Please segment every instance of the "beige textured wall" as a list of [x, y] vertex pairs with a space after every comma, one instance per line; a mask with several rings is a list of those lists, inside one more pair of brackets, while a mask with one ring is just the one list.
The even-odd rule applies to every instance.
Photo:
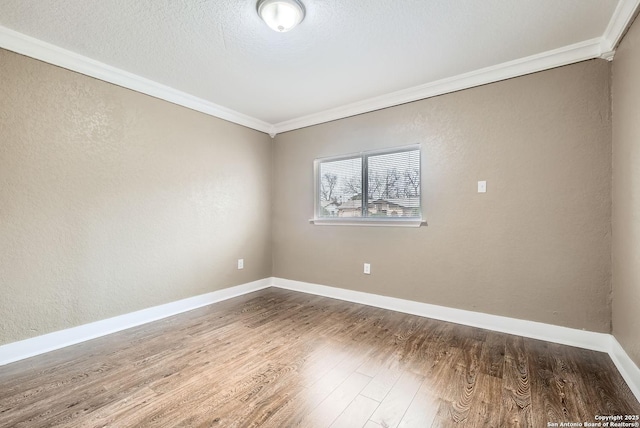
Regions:
[[[327, 285], [447, 306], [601, 332], [610, 332], [611, 123], [610, 106], [610, 64], [602, 60], [594, 60], [277, 135], [274, 151], [274, 276]], [[330, 226], [315, 226], [307, 223], [313, 212], [313, 180], [312, 165], [314, 158], [415, 143], [423, 144], [423, 213], [430, 226], [416, 229]], [[477, 194], [477, 180], [488, 180], [488, 194]], [[362, 262], [372, 263], [372, 275], [362, 275]]]
[[613, 334], [636, 364], [640, 366], [640, 20], [636, 20], [617, 50], [613, 63], [613, 89], [612, 93], [613, 125], [613, 212], [612, 218], [613, 302]]
[[[94, 79], [8, 52], [0, 50], [0, 340], [2, 344], [271, 276], [270, 210], [272, 142], [267, 135]], [[245, 270], [236, 271], [236, 258], [245, 258]]]

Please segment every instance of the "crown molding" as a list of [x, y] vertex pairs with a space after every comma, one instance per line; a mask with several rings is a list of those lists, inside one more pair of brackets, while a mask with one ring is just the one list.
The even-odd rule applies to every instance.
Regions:
[[0, 25], [0, 47], [11, 51], [95, 78], [194, 110], [265, 133], [273, 133], [273, 125], [225, 107], [213, 103], [148, 79], [103, 63], [4, 27]]
[[294, 119], [275, 124], [276, 132], [280, 133], [361, 114], [398, 105], [495, 82], [577, 62], [600, 57], [602, 53], [600, 37], [586, 41], [538, 54], [492, 66], [436, 81], [372, 98]]
[[280, 133], [294, 130], [411, 102], [541, 71], [594, 58], [612, 60], [617, 46], [639, 8], [640, 0], [620, 0], [603, 36], [553, 50], [409, 88], [274, 124], [263, 121], [125, 71], [116, 68], [4, 27], [0, 25], [0, 47], [24, 55], [173, 103], [268, 134], [273, 138]]
[[619, 0], [619, 1], [610, 21], [601, 39], [601, 51], [603, 52], [602, 57], [603, 59], [612, 60], [615, 49], [621, 40], [634, 17], [640, 4], [640, 0]]

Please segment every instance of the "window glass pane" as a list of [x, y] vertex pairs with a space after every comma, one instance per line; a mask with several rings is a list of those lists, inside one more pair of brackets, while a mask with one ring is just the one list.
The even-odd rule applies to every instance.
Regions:
[[401, 152], [368, 156], [368, 193], [367, 215], [371, 217], [420, 217], [420, 150], [414, 150]]
[[334, 161], [326, 161], [319, 164], [319, 207], [318, 217], [362, 217], [362, 157], [353, 158]]

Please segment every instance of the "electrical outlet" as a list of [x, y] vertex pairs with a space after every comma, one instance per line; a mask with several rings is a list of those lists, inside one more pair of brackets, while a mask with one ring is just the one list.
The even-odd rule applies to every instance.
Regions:
[[237, 264], [237, 269], [240, 270], [244, 268], [244, 259], [238, 259]]
[[370, 274], [371, 272], [371, 265], [368, 263], [364, 263], [364, 274]]

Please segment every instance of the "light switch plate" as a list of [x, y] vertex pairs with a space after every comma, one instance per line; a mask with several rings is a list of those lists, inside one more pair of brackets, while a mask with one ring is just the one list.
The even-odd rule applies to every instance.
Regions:
[[487, 182], [485, 181], [478, 181], [478, 193], [486, 193], [487, 189]]

